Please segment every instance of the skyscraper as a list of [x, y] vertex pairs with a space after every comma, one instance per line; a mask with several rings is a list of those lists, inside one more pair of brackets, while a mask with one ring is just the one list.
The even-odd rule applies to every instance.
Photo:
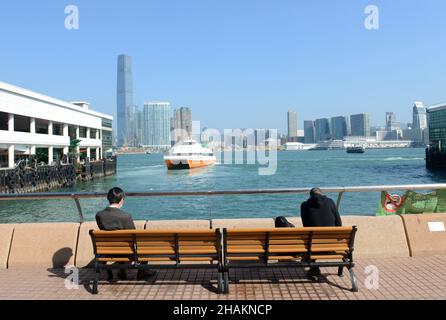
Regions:
[[306, 120], [305, 122], [304, 120], [304, 143], [311, 144], [315, 142], [315, 130], [314, 121], [310, 120]]
[[370, 118], [369, 114], [365, 113], [361, 113], [363, 114], [350, 115], [351, 134], [352, 136], [356, 136], [369, 137], [370, 135]]
[[131, 139], [128, 137], [132, 135], [129, 131], [131, 116], [133, 106], [133, 92], [132, 69], [132, 61], [130, 56], [124, 55], [118, 55], [117, 74], [117, 145], [122, 146], [127, 145]]
[[426, 108], [424, 107], [422, 102], [415, 102], [413, 109], [413, 119], [412, 128], [415, 129], [426, 129], [427, 127], [427, 117]]
[[386, 112], [386, 129], [387, 131], [391, 131], [395, 130], [400, 129], [399, 125], [396, 120], [396, 116], [394, 112]]
[[330, 140], [332, 138], [331, 133], [330, 123], [329, 119], [325, 118], [320, 118], [322, 119], [316, 119], [315, 122], [315, 141], [317, 142]]
[[288, 140], [291, 141], [292, 141], [293, 138], [297, 137], [297, 115], [295, 111], [289, 110], [287, 113], [288, 134]]
[[342, 140], [346, 135], [347, 137], [347, 122], [346, 117], [342, 116], [338, 116], [336, 117], [332, 117], [331, 120], [332, 138], [338, 140]]
[[154, 149], [161, 150], [165, 150], [171, 147], [170, 128], [170, 104], [167, 102], [146, 102], [144, 105], [144, 145]]
[[176, 130], [175, 132], [175, 136], [172, 137], [174, 143], [191, 137], [192, 129], [191, 113], [191, 109], [186, 107], [182, 107], [175, 110], [173, 114], [171, 126], [172, 130]]

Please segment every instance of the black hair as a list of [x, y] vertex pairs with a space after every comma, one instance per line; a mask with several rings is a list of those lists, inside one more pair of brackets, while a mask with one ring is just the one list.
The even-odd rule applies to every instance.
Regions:
[[123, 190], [122, 189], [118, 187], [113, 187], [115, 188], [110, 189], [107, 195], [107, 198], [110, 204], [116, 204], [120, 202], [121, 202], [122, 199], [125, 198], [125, 194]]
[[312, 197], [312, 198], [316, 196], [317, 195], [322, 195], [322, 193], [320, 189], [321, 188], [312, 188], [310, 192], [310, 197]]

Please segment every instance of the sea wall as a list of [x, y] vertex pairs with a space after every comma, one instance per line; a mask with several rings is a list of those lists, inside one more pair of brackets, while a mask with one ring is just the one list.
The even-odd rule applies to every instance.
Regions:
[[14, 169], [0, 169], [0, 193], [30, 193], [46, 191], [59, 188], [70, 187], [79, 182], [92, 180], [116, 174], [116, 158], [112, 158], [91, 162], [87, 161], [80, 164], [69, 164], [43, 165], [27, 167], [23, 161]]
[[[93, 259], [93, 252], [91, 240], [88, 233], [89, 229], [97, 229], [96, 222], [85, 222], [81, 223], [45, 223], [23, 224], [0, 224], [0, 269], [12, 269], [32, 267], [39, 268], [49, 268], [73, 265], [80, 267], [90, 266]], [[357, 225], [358, 231], [355, 242], [354, 258], [369, 257], [379, 258], [436, 255], [446, 254], [446, 232], [443, 228], [446, 224], [446, 214], [426, 214], [420, 215], [392, 216], [388, 217], [342, 216], [344, 225]], [[137, 229], [196, 229], [223, 228], [258, 228], [275, 226], [273, 218], [264, 219], [218, 219], [211, 221], [207, 220], [135, 221]], [[298, 227], [302, 226], [300, 218], [291, 217], [288, 219]]]

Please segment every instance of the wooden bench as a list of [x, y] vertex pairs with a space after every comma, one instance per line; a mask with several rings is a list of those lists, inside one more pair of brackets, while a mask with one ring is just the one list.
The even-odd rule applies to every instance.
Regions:
[[353, 270], [354, 264], [353, 260], [354, 240], [357, 229], [355, 225], [352, 227], [322, 227], [254, 229], [223, 229], [223, 259], [222, 263], [223, 283], [223, 293], [229, 293], [229, 270], [233, 268], [272, 267], [338, 267], [338, 275], [343, 277], [343, 268], [346, 267], [349, 271], [351, 279], [353, 292], [357, 292], [358, 288], [355, 275]]
[[353, 269], [354, 265], [352, 256], [356, 227], [329, 227], [325, 228], [287, 228], [255, 229], [177, 230], [138, 230], [104, 231], [90, 230], [95, 256], [95, 273], [92, 292], [98, 293], [98, 282], [101, 269], [113, 269], [214, 268], [218, 273], [218, 293], [229, 293], [229, 270], [233, 268], [266, 267], [338, 267], [338, 275], [342, 276], [344, 266], [349, 270], [352, 284], [352, 291], [358, 290]]
[[95, 258], [95, 274], [92, 291], [95, 295], [98, 291], [98, 282], [101, 269], [145, 269], [154, 268], [158, 269], [167, 268], [210, 268], [221, 269], [221, 248], [222, 242], [220, 230], [180, 230], [134, 230], [106, 231], [90, 230], [89, 233], [92, 239]]

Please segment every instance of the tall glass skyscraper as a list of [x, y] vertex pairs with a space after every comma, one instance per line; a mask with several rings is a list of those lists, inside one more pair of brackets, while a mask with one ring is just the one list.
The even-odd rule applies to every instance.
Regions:
[[346, 135], [347, 137], [347, 122], [346, 117], [342, 116], [337, 116], [339, 117], [332, 117], [331, 120], [332, 138], [338, 140], [342, 140]]
[[315, 130], [314, 121], [310, 120], [305, 120], [304, 123], [304, 143], [311, 144], [315, 142]]
[[331, 140], [332, 137], [331, 132], [330, 123], [329, 119], [325, 118], [320, 118], [322, 119], [316, 119], [315, 122], [315, 141], [318, 142], [324, 141]]
[[124, 55], [118, 55], [117, 76], [117, 146], [124, 146], [132, 143], [130, 137], [134, 136], [129, 128], [134, 127], [129, 123], [133, 117], [131, 115], [134, 107], [133, 102], [133, 91], [132, 68], [132, 61], [130, 56]]
[[288, 132], [288, 136], [289, 140], [291, 138], [297, 137], [297, 115], [295, 111], [289, 110], [287, 113], [287, 121], [288, 127], [287, 125]]
[[144, 145], [154, 149], [161, 150], [165, 150], [170, 148], [171, 146], [170, 124], [171, 114], [170, 104], [167, 102], [148, 102], [144, 104]]
[[191, 109], [186, 107], [182, 107], [175, 110], [172, 119], [172, 130], [179, 130], [175, 133], [176, 137], [172, 137], [174, 143], [191, 137], [192, 129], [191, 113]]
[[427, 127], [427, 119], [426, 108], [424, 107], [422, 102], [415, 102], [413, 109], [413, 121], [412, 128], [415, 129], [426, 129]]
[[369, 137], [370, 135], [370, 118], [369, 114], [365, 113], [360, 114], [352, 115], [350, 117], [351, 134], [352, 136], [356, 136]]

